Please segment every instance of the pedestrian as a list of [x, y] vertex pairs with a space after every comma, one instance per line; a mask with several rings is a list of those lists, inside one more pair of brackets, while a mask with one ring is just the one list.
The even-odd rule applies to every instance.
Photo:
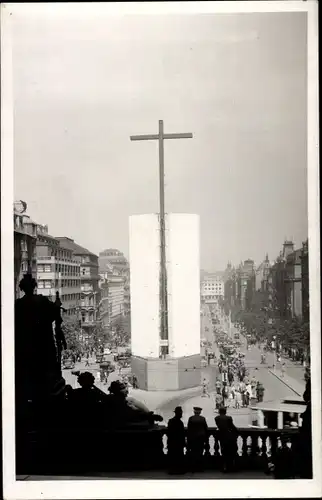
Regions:
[[284, 378], [286, 370], [286, 363], [284, 362], [282, 363], [281, 372], [281, 377]]
[[219, 379], [217, 379], [216, 384], [216, 393], [219, 394], [220, 394], [221, 390], [221, 383]]
[[241, 393], [238, 388], [236, 388], [235, 393], [235, 408], [238, 409], [241, 407], [242, 403], [242, 397]]
[[181, 405], [174, 409], [175, 416], [169, 420], [168, 424], [167, 435], [168, 440], [167, 443], [168, 454], [169, 464], [169, 474], [180, 474], [184, 473], [184, 450], [186, 442], [184, 425], [182, 421], [182, 417], [183, 413]]
[[256, 390], [256, 394], [258, 403], [264, 402], [263, 401], [263, 399], [265, 390], [263, 385], [261, 384], [263, 383], [258, 382]]
[[219, 433], [219, 438], [221, 450], [222, 461], [223, 471], [226, 472], [230, 471], [234, 469], [237, 452], [237, 443], [238, 431], [233, 422], [232, 417], [226, 415], [226, 408], [221, 407], [219, 411], [219, 415], [215, 417], [215, 422], [217, 426]]
[[138, 389], [138, 380], [136, 375], [134, 374], [133, 373], [132, 379], [132, 383], [133, 389]]
[[207, 397], [209, 398], [210, 396], [208, 392], [208, 383], [206, 379], [206, 378], [203, 379], [202, 388], [202, 397]]
[[225, 402], [228, 397], [227, 383], [225, 382], [224, 381], [222, 391], [223, 405], [225, 405]]
[[218, 411], [220, 407], [223, 406], [223, 398], [221, 393], [219, 393], [221, 392], [217, 393], [215, 397], [216, 404], [216, 408]]
[[202, 408], [198, 407], [193, 407], [194, 415], [189, 417], [187, 429], [188, 446], [189, 454], [191, 462], [192, 471], [198, 471], [202, 470], [202, 461], [203, 455], [206, 445], [208, 438], [208, 426], [205, 418], [201, 416]]

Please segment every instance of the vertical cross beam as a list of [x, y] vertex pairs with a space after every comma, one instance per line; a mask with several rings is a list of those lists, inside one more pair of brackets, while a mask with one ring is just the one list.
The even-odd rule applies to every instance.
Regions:
[[[160, 228], [160, 304], [161, 326], [160, 338], [164, 341], [168, 341], [168, 311], [167, 288], [166, 250], [165, 231], [165, 211], [164, 166], [164, 139], [174, 139], [191, 138], [193, 137], [192, 133], [180, 133], [166, 134], [164, 133], [163, 120], [159, 120], [159, 134], [130, 136], [130, 141], [147, 140], [158, 140], [159, 144], [159, 194], [160, 212], [159, 216]], [[162, 350], [164, 354], [168, 354], [168, 345]]]

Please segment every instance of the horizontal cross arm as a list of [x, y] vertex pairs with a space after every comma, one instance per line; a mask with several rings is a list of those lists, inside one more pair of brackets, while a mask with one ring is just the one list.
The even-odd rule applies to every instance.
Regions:
[[159, 134], [155, 135], [140, 135], [130, 136], [130, 140], [132, 141], [147, 140], [159, 140]]
[[193, 138], [193, 134], [191, 133], [171, 133], [169, 134], [164, 134], [163, 137], [165, 139], [180, 139], [189, 138]]

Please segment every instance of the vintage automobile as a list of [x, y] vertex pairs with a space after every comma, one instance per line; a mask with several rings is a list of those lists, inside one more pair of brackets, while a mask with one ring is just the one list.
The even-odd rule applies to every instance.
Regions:
[[100, 369], [109, 373], [114, 372], [115, 370], [115, 366], [113, 363], [113, 355], [111, 354], [103, 354], [102, 359], [100, 363]]
[[65, 369], [72, 369], [76, 366], [75, 365], [74, 361], [70, 358], [66, 359], [64, 359], [62, 364], [62, 368]]

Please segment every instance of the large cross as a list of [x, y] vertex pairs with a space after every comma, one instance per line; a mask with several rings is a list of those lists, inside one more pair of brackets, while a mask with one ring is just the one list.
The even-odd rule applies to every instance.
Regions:
[[159, 181], [160, 221], [160, 303], [161, 325], [161, 350], [164, 354], [168, 354], [168, 314], [167, 291], [166, 251], [165, 240], [165, 210], [164, 175], [164, 139], [178, 139], [193, 138], [193, 133], [178, 133], [166, 134], [164, 133], [163, 120], [159, 120], [159, 134], [130, 136], [130, 141], [153, 140], [159, 140]]

